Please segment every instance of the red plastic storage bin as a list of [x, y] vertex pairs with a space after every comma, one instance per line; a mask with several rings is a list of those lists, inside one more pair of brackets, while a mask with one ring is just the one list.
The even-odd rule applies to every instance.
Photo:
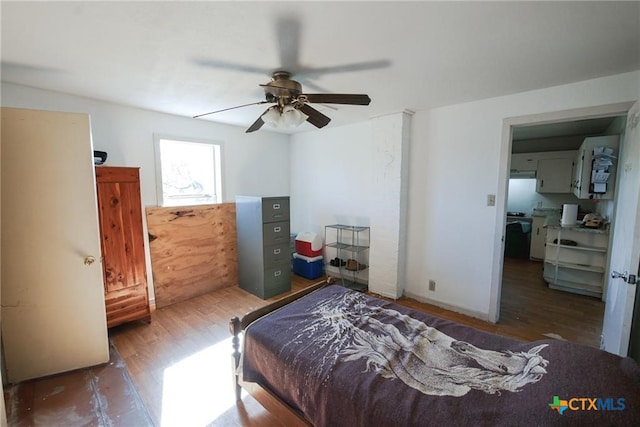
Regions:
[[322, 255], [322, 244], [323, 246], [322, 238], [318, 234], [311, 232], [301, 232], [296, 236], [295, 243], [295, 252], [303, 256], [310, 257], [314, 257]]

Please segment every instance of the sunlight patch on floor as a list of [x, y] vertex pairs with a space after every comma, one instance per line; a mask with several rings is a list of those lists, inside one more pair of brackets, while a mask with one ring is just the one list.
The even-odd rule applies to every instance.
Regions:
[[164, 373], [161, 424], [162, 427], [185, 426], [206, 426], [230, 408], [235, 405], [235, 401], [231, 378], [231, 337], [190, 356], [165, 369]]

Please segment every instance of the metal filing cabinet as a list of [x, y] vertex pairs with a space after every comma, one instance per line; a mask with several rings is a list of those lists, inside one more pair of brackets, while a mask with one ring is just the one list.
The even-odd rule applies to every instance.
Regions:
[[237, 247], [239, 287], [263, 299], [271, 297], [291, 290], [291, 270], [289, 204], [289, 197], [268, 197], [236, 196]]

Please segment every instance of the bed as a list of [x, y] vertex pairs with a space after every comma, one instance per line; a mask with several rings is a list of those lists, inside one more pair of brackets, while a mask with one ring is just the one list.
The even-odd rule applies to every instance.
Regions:
[[477, 330], [333, 284], [318, 283], [300, 293], [231, 321], [230, 328], [233, 335], [233, 359], [236, 397], [239, 401], [241, 387], [247, 389], [264, 406], [284, 420], [285, 425], [347, 426], [422, 425], [610, 425], [636, 425], [640, 417], [640, 368], [634, 360], [617, 356], [600, 350], [559, 340], [523, 342]]

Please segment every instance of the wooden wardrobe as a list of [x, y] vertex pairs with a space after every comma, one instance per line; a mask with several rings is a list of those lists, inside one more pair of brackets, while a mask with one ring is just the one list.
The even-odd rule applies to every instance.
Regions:
[[135, 320], [143, 320], [150, 321], [150, 312], [147, 283], [142, 218], [142, 208], [140, 191], [139, 168], [126, 167], [96, 166], [97, 194], [104, 280], [107, 323], [108, 327]]

